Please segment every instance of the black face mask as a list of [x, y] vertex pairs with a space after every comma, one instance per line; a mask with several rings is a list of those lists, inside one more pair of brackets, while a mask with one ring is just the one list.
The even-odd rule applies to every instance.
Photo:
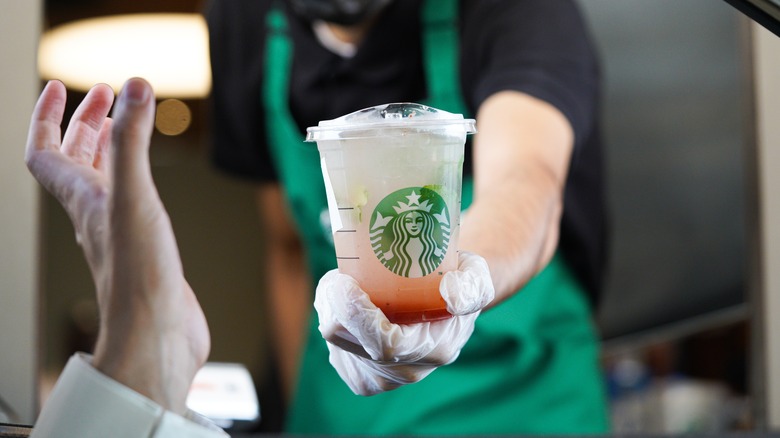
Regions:
[[311, 20], [322, 20], [328, 22], [347, 26], [357, 24], [377, 13], [380, 9], [392, 0], [290, 0], [290, 2], [297, 13]]

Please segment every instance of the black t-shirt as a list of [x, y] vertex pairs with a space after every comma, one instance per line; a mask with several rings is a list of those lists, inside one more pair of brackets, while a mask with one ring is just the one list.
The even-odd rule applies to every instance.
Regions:
[[[523, 92], [548, 102], [557, 108], [567, 117], [575, 132], [575, 146], [566, 187], [559, 249], [588, 290], [593, 303], [600, 287], [605, 256], [605, 235], [602, 184], [602, 160], [598, 126], [599, 76], [597, 58], [581, 15], [572, 0], [462, 0], [460, 6], [460, 74], [462, 95], [473, 116], [483, 101], [496, 92], [510, 90]], [[315, 37], [311, 24], [286, 10], [295, 53], [290, 80], [290, 110], [304, 137], [305, 127], [364, 108], [389, 102], [420, 101], [427, 97], [421, 45], [420, 0], [394, 0], [381, 15], [359, 47], [355, 57], [343, 58], [324, 48]], [[261, 94], [264, 70], [265, 16], [274, 0], [214, 0], [207, 10], [213, 78], [212, 103], [213, 161], [216, 166], [233, 174], [260, 182], [275, 182], [276, 175], [267, 145]]]

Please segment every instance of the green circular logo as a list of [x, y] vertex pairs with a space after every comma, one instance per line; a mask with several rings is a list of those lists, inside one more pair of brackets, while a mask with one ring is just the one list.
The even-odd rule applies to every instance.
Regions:
[[410, 278], [422, 277], [431, 273], [441, 264], [448, 248], [451, 232], [450, 215], [445, 201], [435, 190], [421, 187], [410, 187], [393, 192], [384, 198], [373, 211], [370, 223], [369, 237], [372, 248], [379, 261], [388, 269], [398, 275]]

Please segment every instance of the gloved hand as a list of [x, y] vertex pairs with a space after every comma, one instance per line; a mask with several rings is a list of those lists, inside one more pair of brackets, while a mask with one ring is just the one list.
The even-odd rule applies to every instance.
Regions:
[[318, 283], [314, 305], [319, 317], [319, 330], [327, 342], [331, 363], [341, 377], [355, 394], [372, 395], [391, 390], [403, 385], [420, 381], [440, 366], [452, 363], [473, 332], [475, 321], [482, 309], [493, 300], [495, 293], [487, 264], [484, 259], [476, 254], [460, 252], [458, 271], [447, 272], [442, 278], [440, 291], [453, 317], [445, 320], [404, 325], [393, 324], [370, 300], [354, 278], [334, 270], [327, 273]]

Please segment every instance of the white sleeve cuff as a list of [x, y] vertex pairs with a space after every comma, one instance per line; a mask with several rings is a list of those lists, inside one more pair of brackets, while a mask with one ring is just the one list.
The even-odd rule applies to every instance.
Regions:
[[72, 356], [55, 386], [38, 419], [31, 436], [36, 437], [104, 437], [109, 436], [118, 438], [181, 437], [225, 438], [227, 434], [204, 418], [188, 412], [187, 418], [165, 410], [153, 401], [101, 373], [91, 365], [91, 356], [83, 354], [77, 354]]

